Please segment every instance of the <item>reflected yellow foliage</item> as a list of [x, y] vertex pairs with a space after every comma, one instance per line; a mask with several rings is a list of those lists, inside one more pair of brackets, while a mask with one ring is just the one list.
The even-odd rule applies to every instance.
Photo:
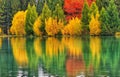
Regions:
[[42, 57], [42, 47], [41, 42], [41, 38], [36, 38], [34, 41], [34, 47], [36, 55], [40, 57], [41, 55]]
[[96, 16], [94, 18], [94, 15], [91, 16], [91, 20], [89, 26], [90, 31], [90, 35], [100, 35], [101, 30], [100, 25], [99, 17], [100, 17], [99, 13], [97, 12]]
[[68, 21], [70, 22], [66, 25], [62, 31], [62, 34], [65, 35], [81, 35], [82, 30], [81, 26], [81, 22], [79, 18], [78, 20], [77, 16], [76, 18], [74, 18]]
[[35, 21], [33, 26], [33, 30], [36, 36], [41, 36], [42, 34], [41, 30], [40, 32], [41, 22], [40, 17], [38, 17]]
[[68, 38], [70, 37], [66, 37], [62, 39], [62, 40], [68, 49], [69, 56], [72, 56], [76, 58], [81, 56], [82, 54], [82, 42], [81, 38], [76, 38], [72, 37]]
[[[90, 47], [92, 54], [92, 60], [94, 61], [98, 64], [96, 64], [98, 67], [100, 60], [100, 53], [101, 49], [100, 51], [101, 47], [101, 41], [99, 37], [90, 37]], [[95, 61], [95, 60], [96, 60], [97, 61]]]
[[46, 41], [46, 55], [52, 57], [54, 55], [58, 56], [59, 54], [64, 52], [64, 47], [63, 43], [61, 43], [58, 39], [53, 37], [49, 37]]
[[0, 49], [2, 46], [2, 38], [0, 38]]
[[18, 64], [18, 65], [23, 66], [27, 65], [28, 64], [28, 60], [26, 48], [26, 39], [24, 38], [11, 38], [11, 43], [13, 54], [15, 59]]
[[21, 35], [25, 35], [26, 33], [24, 28], [25, 24], [25, 22], [26, 12], [22, 11], [18, 11], [14, 16], [13, 18], [12, 25], [10, 29], [10, 31], [12, 34]]
[[45, 29], [48, 35], [53, 36], [59, 33], [64, 26], [64, 25], [63, 21], [55, 19], [54, 20], [51, 16], [50, 18], [47, 19], [49, 20], [45, 20], [45, 26], [46, 24]]

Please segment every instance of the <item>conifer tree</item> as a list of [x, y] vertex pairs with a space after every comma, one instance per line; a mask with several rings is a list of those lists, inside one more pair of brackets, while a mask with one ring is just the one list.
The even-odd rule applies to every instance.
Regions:
[[102, 8], [103, 7], [106, 9], [108, 7], [109, 3], [110, 0], [96, 0], [96, 3], [99, 9], [99, 12]]
[[108, 21], [108, 17], [109, 17], [107, 12], [105, 8], [103, 7], [101, 11], [100, 12], [100, 16], [101, 28], [101, 34], [104, 35], [109, 33], [109, 29], [108, 26], [109, 28]]
[[88, 27], [89, 28], [88, 24], [89, 26], [89, 18], [90, 20], [89, 11], [89, 7], [87, 1], [85, 0], [82, 12], [82, 18], [81, 19], [83, 32], [88, 32], [89, 31]]
[[47, 21], [48, 18], [52, 16], [52, 12], [51, 11], [45, 1], [42, 11], [42, 12], [40, 16], [41, 16], [41, 19], [42, 25], [40, 30], [44, 33], [45, 33], [45, 18]]
[[26, 15], [25, 30], [27, 35], [29, 35], [34, 34], [33, 27], [33, 25], [35, 21], [38, 16], [38, 13], [37, 13], [35, 5], [31, 6], [29, 3]]
[[114, 2], [114, 0], [111, 0], [109, 5], [107, 9], [107, 12], [109, 16], [108, 19], [109, 30], [111, 34], [114, 34], [116, 30], [117, 31], [120, 27], [120, 23], [119, 14], [117, 8], [117, 7]]
[[65, 20], [65, 17], [64, 12], [62, 8], [59, 4], [57, 4], [54, 11], [53, 12], [53, 17], [56, 18], [57, 16], [57, 19], [64, 20]]

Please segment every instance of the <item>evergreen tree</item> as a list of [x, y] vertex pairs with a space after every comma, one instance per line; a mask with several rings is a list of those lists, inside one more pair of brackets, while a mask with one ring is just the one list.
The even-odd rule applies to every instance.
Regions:
[[42, 0], [38, 0], [37, 2], [37, 6], [36, 4], [38, 14], [40, 14], [42, 11], [42, 7], [43, 9], [44, 3], [46, 1]]
[[62, 0], [46, 0], [47, 3], [51, 11], [54, 11], [55, 9], [56, 4], [58, 4], [62, 7], [64, 1]]
[[106, 9], [108, 7], [109, 3], [110, 0], [96, 0], [96, 3], [99, 9], [99, 12], [102, 8], [103, 7]]
[[90, 8], [89, 16], [90, 15], [91, 16], [93, 14], [95, 16], [98, 10], [98, 7], [95, 2], [93, 2]]
[[104, 35], [109, 33], [109, 29], [108, 26], [109, 28], [108, 21], [108, 17], [109, 17], [107, 12], [105, 8], [103, 7], [101, 11], [100, 12], [100, 16], [101, 28], [101, 34]]
[[120, 1], [119, 0], [115, 0], [115, 5], [116, 3], [119, 14], [119, 19], [120, 17]]
[[48, 18], [52, 16], [52, 12], [51, 11], [46, 3], [44, 3], [44, 4], [41, 15], [40, 14], [42, 23], [41, 31], [45, 33], [45, 18], [47, 21]]
[[119, 28], [120, 30], [120, 23], [119, 14], [117, 8], [117, 7], [114, 2], [114, 0], [111, 0], [109, 5], [107, 9], [107, 12], [109, 16], [108, 19], [109, 30], [111, 34], [114, 34], [116, 30], [117, 31]]
[[33, 27], [33, 25], [35, 21], [38, 16], [38, 13], [37, 13], [35, 5], [31, 6], [29, 3], [26, 16], [25, 29], [27, 35], [34, 34]]
[[11, 0], [2, 0], [0, 7], [0, 24], [3, 28], [4, 33], [8, 33], [9, 28], [11, 24], [12, 16], [12, 11], [11, 4]]
[[65, 20], [65, 17], [64, 12], [62, 8], [59, 4], [57, 4], [54, 11], [53, 12], [53, 17], [56, 18], [57, 16], [57, 19]]
[[85, 0], [82, 12], [82, 18], [81, 19], [83, 32], [86, 33], [84, 32], [89, 32], [89, 25], [88, 27], [89, 23], [89, 18], [90, 20], [89, 11], [89, 7], [87, 1]]

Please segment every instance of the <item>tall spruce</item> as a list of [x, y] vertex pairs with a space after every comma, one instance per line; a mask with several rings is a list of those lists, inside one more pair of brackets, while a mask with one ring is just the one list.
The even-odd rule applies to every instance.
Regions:
[[99, 12], [102, 8], [103, 7], [106, 9], [108, 7], [109, 3], [110, 0], [96, 0], [96, 3], [99, 9]]
[[45, 33], [45, 18], [46, 20], [53, 15], [52, 14], [52, 13], [48, 6], [46, 2], [45, 2], [43, 7], [42, 12], [40, 16], [42, 17], [40, 18], [42, 22], [42, 26], [40, 30]]
[[37, 13], [35, 5], [31, 6], [29, 3], [26, 15], [25, 30], [27, 35], [31, 35], [32, 34], [33, 36], [34, 32], [33, 29], [33, 25], [35, 21], [38, 16], [38, 13]]
[[12, 11], [11, 4], [11, 0], [2, 0], [0, 6], [0, 24], [3, 28], [4, 33], [6, 33], [7, 34], [11, 24], [12, 16]]
[[109, 5], [107, 9], [107, 12], [109, 16], [108, 18], [108, 22], [110, 34], [114, 34], [117, 30], [118, 31], [119, 28], [120, 30], [120, 23], [119, 14], [117, 8], [117, 7], [114, 2], [114, 0], [111, 0]]
[[64, 12], [62, 8], [59, 4], [57, 4], [54, 11], [53, 12], [53, 17], [56, 18], [57, 16], [57, 19], [64, 20], [65, 20], [65, 17]]
[[82, 17], [81, 19], [83, 32], [84, 33], [88, 32], [87, 33], [89, 32], [89, 25], [88, 27], [89, 23], [89, 18], [90, 20], [89, 11], [89, 7], [87, 1], [85, 0], [82, 12]]
[[102, 35], [106, 35], [110, 32], [109, 31], [108, 18], [109, 16], [105, 8], [103, 7], [101, 11], [100, 12], [100, 16], [101, 28], [101, 33]]

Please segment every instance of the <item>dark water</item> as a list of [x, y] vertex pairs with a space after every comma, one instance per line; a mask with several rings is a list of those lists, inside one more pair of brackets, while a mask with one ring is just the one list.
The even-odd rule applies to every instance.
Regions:
[[112, 37], [108, 36], [106, 37], [70, 37], [56, 38], [52, 37], [46, 38], [21, 38], [23, 37], [15, 38], [0, 38], [0, 77], [120, 77], [120, 37]]

